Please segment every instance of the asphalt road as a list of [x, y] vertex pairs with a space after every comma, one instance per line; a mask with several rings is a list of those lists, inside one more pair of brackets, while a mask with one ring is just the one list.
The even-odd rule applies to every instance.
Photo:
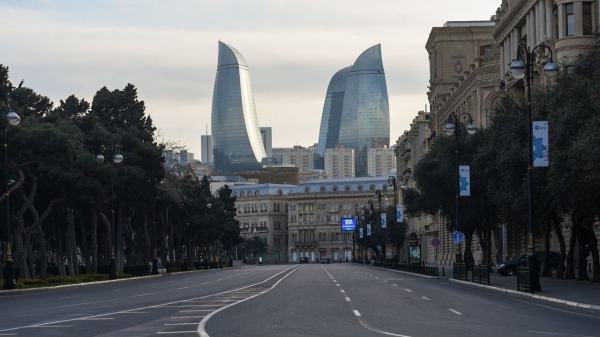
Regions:
[[235, 269], [197, 272], [24, 294], [0, 296], [0, 336], [155, 336], [162, 335], [216, 337], [359, 336], [400, 336], [423, 337], [448, 336], [556, 336], [560, 337], [591, 336], [600, 337], [600, 315], [521, 299], [454, 284], [442, 279], [428, 279], [375, 268], [348, 264], [312, 265], [252, 266]]

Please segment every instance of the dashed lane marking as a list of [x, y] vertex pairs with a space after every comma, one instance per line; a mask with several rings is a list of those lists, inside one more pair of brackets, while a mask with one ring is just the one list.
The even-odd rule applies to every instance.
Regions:
[[421, 299], [428, 301], [431, 301], [431, 299], [425, 296], [421, 296]]
[[177, 289], [179, 290], [187, 289], [190, 287], [188, 286], [184, 286], [186, 287], [181, 287]]
[[457, 315], [462, 315], [462, 313], [454, 309], [450, 308], [448, 310]]
[[345, 300], [348, 302], [352, 301], [351, 300], [349, 297], [345, 297]]
[[361, 317], [361, 315], [359, 311], [357, 310], [353, 310], [354, 315], [357, 317]]
[[345, 293], [345, 290], [341, 289], [340, 290], [341, 293]]
[[410, 289], [405, 289], [405, 291], [409, 293], [413, 293], [414, 292]]
[[93, 302], [84, 302], [82, 303], [70, 304], [68, 305], [58, 306], [58, 308], [66, 308], [80, 306], [90, 304]]
[[193, 319], [202, 318], [206, 316], [171, 316], [170, 319]]
[[193, 322], [191, 323], [165, 323], [162, 325], [167, 326], [175, 326], [192, 325], [196, 325], [199, 323]]

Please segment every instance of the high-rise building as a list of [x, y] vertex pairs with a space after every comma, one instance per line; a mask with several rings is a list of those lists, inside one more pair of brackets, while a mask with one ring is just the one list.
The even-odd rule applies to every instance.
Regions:
[[326, 149], [324, 158], [325, 166], [325, 170], [328, 178], [336, 179], [339, 178], [351, 178], [355, 177], [355, 150], [339, 146], [339, 147], [332, 149]]
[[262, 140], [265, 147], [265, 151], [268, 158], [272, 157], [272, 127], [260, 127], [260, 131]]
[[311, 170], [314, 169], [314, 155], [313, 148], [307, 148], [300, 146], [295, 146], [292, 148], [273, 148], [273, 158], [277, 164], [289, 165], [293, 165], [301, 171]]
[[364, 51], [356, 60], [353, 66], [339, 70], [332, 78], [329, 85], [324, 105], [319, 136], [319, 141], [316, 147], [316, 153], [321, 157], [327, 148], [328, 150], [342, 144], [347, 149], [355, 149], [355, 160], [356, 174], [361, 177], [368, 174], [367, 161], [367, 149], [383, 146], [389, 146], [390, 129], [388, 96], [381, 52], [381, 45], [378, 44]]
[[219, 51], [217, 72], [214, 86], [212, 108], [212, 136], [215, 167], [220, 174], [228, 174], [233, 172], [259, 169], [261, 160], [267, 156], [260, 132], [247, 63], [237, 50], [219, 40]]
[[315, 148], [315, 153], [323, 158], [325, 149], [334, 148], [338, 145], [343, 104], [346, 85], [346, 80], [351, 69], [351, 67], [347, 67], [338, 71], [331, 79], [327, 91], [323, 109], [318, 143]]
[[201, 138], [201, 161], [203, 164], [212, 165], [213, 163], [213, 153], [212, 136], [210, 135], [202, 135]]
[[382, 146], [378, 148], [371, 148], [367, 150], [368, 176], [375, 177], [388, 176], [391, 172], [395, 171], [396, 162], [394, 150], [386, 147]]

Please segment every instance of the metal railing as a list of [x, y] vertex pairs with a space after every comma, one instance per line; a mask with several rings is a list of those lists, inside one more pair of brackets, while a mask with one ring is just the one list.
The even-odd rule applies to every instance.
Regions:
[[380, 267], [399, 270], [410, 272], [427, 275], [432, 276], [439, 276], [438, 267], [434, 266], [428, 266], [417, 264], [400, 264], [388, 262], [377, 262], [373, 265]]
[[490, 279], [489, 266], [487, 265], [475, 265], [473, 266], [472, 275], [472, 282], [480, 284], [489, 285], [490, 283]]
[[519, 267], [517, 273], [517, 290], [523, 292], [528, 292], [532, 293], [533, 291], [531, 284], [529, 268], [527, 267]]
[[468, 281], [467, 267], [466, 263], [454, 263], [453, 270], [453, 278], [459, 280]]

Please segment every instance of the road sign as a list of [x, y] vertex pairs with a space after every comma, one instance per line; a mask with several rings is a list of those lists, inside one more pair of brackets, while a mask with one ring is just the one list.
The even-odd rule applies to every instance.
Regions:
[[440, 246], [440, 240], [437, 238], [433, 238], [431, 241], [431, 243], [432, 247], [437, 248]]
[[459, 231], [454, 231], [452, 234], [452, 239], [454, 243], [455, 244], [459, 244], [463, 242], [464, 240], [464, 233], [463, 233]]

